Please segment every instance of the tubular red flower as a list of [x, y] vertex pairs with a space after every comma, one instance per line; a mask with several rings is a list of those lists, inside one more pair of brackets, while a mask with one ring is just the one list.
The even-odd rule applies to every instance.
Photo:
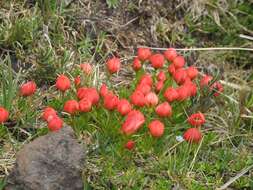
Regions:
[[54, 116], [48, 123], [48, 127], [50, 131], [57, 131], [61, 129], [63, 125], [63, 122], [58, 116]]
[[164, 82], [166, 80], [166, 76], [164, 72], [165, 71], [160, 71], [157, 76], [157, 80], [159, 81], [163, 81]]
[[69, 78], [64, 75], [60, 75], [56, 80], [56, 88], [59, 90], [64, 92], [65, 91], [69, 89], [71, 85], [71, 83], [69, 79]]
[[87, 98], [83, 98], [83, 100], [82, 98], [80, 102], [79, 100], [79, 111], [82, 112], [90, 112], [92, 107], [92, 102]]
[[187, 73], [185, 69], [181, 68], [181, 69], [176, 70], [174, 74], [173, 73], [173, 77], [177, 84], [183, 84], [187, 79], [188, 78]]
[[109, 93], [104, 97], [104, 107], [109, 110], [113, 110], [116, 109], [119, 101], [118, 97], [116, 95]]
[[4, 107], [0, 107], [0, 123], [3, 123], [7, 121], [9, 117], [9, 113]]
[[80, 76], [77, 76], [74, 80], [75, 85], [76, 87], [80, 86], [81, 82], [81, 80]]
[[203, 115], [200, 111], [199, 113], [192, 114], [188, 119], [189, 120], [187, 120], [189, 124], [193, 126], [198, 127], [204, 124], [205, 122], [205, 118], [204, 113]]
[[30, 96], [34, 94], [36, 91], [37, 86], [36, 86], [35, 82], [31, 81], [30, 81], [26, 83], [22, 85], [21, 85], [20, 89], [20, 93], [21, 95], [27, 97], [25, 96]]
[[136, 91], [141, 91], [144, 95], [148, 94], [151, 90], [151, 86], [150, 86], [147, 84], [139, 84], [138, 86], [137, 84]]
[[168, 68], [168, 72], [172, 75], [174, 75], [174, 74], [176, 71], [174, 64], [170, 64]]
[[173, 48], [168, 48], [164, 53], [165, 58], [169, 61], [173, 61], [177, 56], [177, 53], [175, 49]]
[[208, 86], [211, 81], [213, 78], [212, 76], [206, 75], [204, 76], [203, 76], [200, 82], [200, 87], [204, 88], [202, 87], [207, 86]]
[[199, 143], [201, 141], [202, 137], [202, 135], [200, 131], [198, 130], [200, 129], [194, 128], [190, 128], [184, 133], [183, 137], [187, 142], [192, 143]]
[[196, 67], [192, 66], [190, 67], [186, 70], [187, 72], [188, 77], [192, 80], [196, 78], [198, 75], [198, 71]]
[[107, 67], [108, 71], [112, 74], [118, 72], [120, 70], [121, 62], [120, 64], [120, 59], [116, 57], [114, 57], [112, 58], [107, 61]]
[[79, 88], [77, 92], [77, 96], [80, 101], [81, 99], [86, 98], [90, 100], [92, 104], [93, 105], [97, 104], [99, 101], [99, 95], [96, 89], [95, 88], [91, 88], [81, 87], [83, 88]]
[[135, 144], [135, 142], [131, 140], [129, 140], [124, 146], [126, 149], [131, 150], [134, 148]]
[[42, 118], [46, 121], [49, 122], [53, 117], [57, 116], [57, 112], [51, 107], [46, 107], [43, 112]]
[[142, 61], [144, 61], [148, 59], [151, 55], [152, 54], [150, 49], [148, 48], [138, 48], [137, 53], [137, 57]]
[[172, 87], [168, 87], [165, 92], [164, 95], [164, 96], [168, 102], [172, 102], [178, 99], [179, 94], [178, 94], [177, 90]]
[[183, 101], [190, 97], [191, 95], [191, 90], [190, 86], [186, 85], [183, 85], [177, 88], [178, 97], [177, 100], [179, 101]]
[[151, 55], [149, 59], [151, 63], [151, 64], [155, 69], [162, 68], [165, 62], [164, 56], [161, 54], [155, 54]]
[[147, 106], [154, 106], [158, 104], [158, 99], [157, 95], [153, 92], [149, 92], [149, 93], [145, 95], [145, 102]]
[[210, 88], [212, 89], [210, 90], [215, 90], [216, 92], [215, 91], [214, 96], [216, 96], [216, 97], [220, 95], [220, 92], [221, 94], [224, 90], [222, 84], [219, 82], [215, 82]]
[[136, 106], [142, 107], [145, 106], [145, 97], [143, 93], [141, 91], [137, 90], [130, 96], [131, 103]]
[[106, 96], [108, 92], [108, 88], [107, 88], [106, 84], [102, 84], [102, 86], [100, 88], [100, 94], [103, 98], [104, 97]]
[[150, 133], [153, 137], [161, 137], [164, 133], [164, 124], [158, 120], [155, 120], [151, 122], [148, 126]]
[[121, 99], [118, 103], [117, 108], [118, 112], [122, 115], [124, 115], [128, 114], [131, 110], [132, 109], [131, 105], [128, 100], [124, 99]]
[[170, 117], [172, 114], [172, 109], [168, 102], [164, 102], [164, 103], [159, 104], [156, 108], [155, 110], [158, 116], [159, 115], [161, 117]]
[[173, 63], [176, 69], [182, 68], [184, 66], [185, 62], [185, 60], [183, 56], [177, 56], [177, 57], [173, 59]]
[[150, 86], [152, 86], [153, 82], [152, 77], [150, 74], [144, 74], [141, 78], [138, 84], [141, 85], [146, 84]]
[[164, 85], [164, 82], [162, 81], [158, 81], [155, 86], [155, 88], [156, 92], [160, 92], [162, 89]]
[[140, 70], [142, 66], [141, 61], [137, 58], [136, 57], [133, 61], [132, 68], [136, 71]]
[[143, 125], [145, 121], [145, 117], [144, 116], [140, 111], [136, 110], [133, 110], [128, 113], [125, 121], [121, 127], [121, 131], [125, 134], [128, 135], [133, 134]]
[[64, 108], [63, 108], [65, 112], [66, 112], [72, 115], [79, 111], [79, 105], [77, 101], [75, 100], [69, 100], [64, 104]]
[[90, 75], [92, 71], [92, 66], [88, 63], [82, 63], [84, 64], [80, 64], [80, 67], [82, 70], [86, 75]]

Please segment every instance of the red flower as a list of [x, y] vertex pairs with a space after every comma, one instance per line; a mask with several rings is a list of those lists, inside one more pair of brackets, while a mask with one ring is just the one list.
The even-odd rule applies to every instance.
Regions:
[[63, 125], [63, 121], [57, 116], [53, 117], [48, 123], [48, 127], [50, 131], [57, 131], [61, 129]]
[[191, 90], [190, 86], [186, 85], [183, 85], [177, 88], [178, 97], [177, 100], [179, 101], [183, 101], [190, 97], [191, 95]]
[[184, 134], [183, 136], [186, 141], [192, 143], [199, 143], [201, 141], [202, 137], [202, 135], [200, 131], [198, 130], [200, 129], [194, 128], [189, 128]]
[[170, 64], [168, 68], [168, 72], [172, 75], [174, 75], [175, 71], [176, 73], [176, 69], [174, 65], [175, 64]]
[[162, 81], [158, 81], [156, 84], [155, 88], [156, 92], [160, 92], [162, 89], [164, 85], [164, 82]]
[[203, 115], [200, 111], [199, 113], [192, 114], [188, 119], [189, 120], [187, 120], [190, 125], [197, 127], [203, 125], [205, 122], [205, 118], [204, 113]]
[[182, 68], [177, 70], [176, 71], [173, 75], [173, 77], [177, 84], [183, 84], [187, 79], [188, 78], [187, 73], [185, 69]]
[[102, 86], [100, 88], [100, 95], [103, 97], [105, 97], [108, 92], [108, 88], [107, 88], [106, 84], [102, 84]]
[[222, 84], [218, 82], [216, 82], [211, 86], [211, 90], [215, 90], [216, 92], [215, 91], [214, 96], [219, 96], [221, 92], [222, 93], [224, 90]]
[[187, 72], [188, 77], [192, 80], [196, 78], [198, 74], [198, 71], [196, 67], [192, 66], [190, 67], [186, 70]]
[[157, 80], [159, 81], [163, 81], [163, 83], [166, 79], [166, 76], [164, 72], [162, 71], [161, 70], [157, 76]]
[[150, 92], [146, 95], [145, 96], [145, 102], [147, 106], [154, 106], [158, 104], [158, 98], [156, 94], [152, 92]]
[[57, 112], [51, 107], [46, 107], [43, 112], [42, 118], [46, 121], [49, 122], [53, 117], [57, 116]]
[[23, 96], [30, 96], [34, 94], [36, 90], [37, 86], [36, 85], [33, 81], [30, 81], [26, 83], [22, 85], [21, 84], [20, 90], [20, 94]]
[[173, 63], [176, 69], [182, 68], [184, 66], [185, 62], [185, 60], [183, 56], [177, 56], [173, 61]]
[[83, 88], [79, 88], [77, 92], [77, 96], [79, 100], [80, 98], [80, 100], [84, 98], [86, 98], [90, 100], [92, 104], [93, 105], [97, 104], [99, 101], [99, 95], [96, 89], [94, 88], [89, 88], [81, 87]]
[[85, 74], [90, 75], [92, 71], [92, 66], [88, 63], [82, 63], [84, 64], [80, 64], [80, 67]]
[[66, 112], [72, 115], [76, 113], [76, 111], [77, 113], [79, 109], [79, 105], [77, 101], [75, 100], [69, 100], [64, 104], [64, 108], [63, 108], [65, 112]]
[[135, 142], [131, 140], [129, 140], [124, 146], [126, 149], [131, 150], [134, 148], [135, 144]]
[[197, 85], [191, 81], [187, 81], [187, 83], [186, 81], [184, 85], [188, 87], [190, 96], [195, 96], [197, 92]]
[[129, 135], [134, 133], [143, 125], [145, 121], [145, 117], [144, 116], [140, 111], [136, 110], [133, 110], [131, 111], [127, 114], [126, 119], [121, 128], [121, 131], [126, 134]]
[[210, 83], [213, 78], [212, 76], [206, 75], [204, 76], [203, 76], [200, 82], [200, 85], [203, 89], [204, 86], [208, 86], [209, 85], [209, 81]]
[[164, 102], [164, 103], [159, 104], [156, 108], [155, 110], [158, 116], [159, 115], [161, 117], [170, 117], [172, 114], [172, 109], [168, 102]]
[[169, 61], [173, 61], [177, 56], [177, 53], [175, 49], [174, 48], [171, 48], [167, 49], [164, 53], [165, 58]]
[[142, 66], [141, 61], [137, 58], [135, 58], [132, 65], [133, 69], [136, 71], [140, 70]]
[[141, 85], [146, 84], [148, 84], [146, 85], [152, 86], [153, 82], [152, 77], [150, 74], [144, 74], [141, 78], [138, 84], [143, 84]]
[[77, 76], [74, 80], [75, 85], [76, 87], [80, 86], [81, 82], [81, 80], [80, 76]]
[[118, 97], [116, 95], [109, 93], [104, 97], [104, 107], [109, 110], [113, 110], [116, 109], [119, 101]]
[[151, 86], [150, 86], [147, 84], [139, 84], [138, 86], [137, 84], [136, 91], [140, 91], [145, 95], [151, 91]]
[[161, 137], [164, 133], [164, 124], [158, 120], [155, 120], [151, 122], [148, 126], [150, 132], [153, 137]]
[[167, 88], [164, 94], [164, 96], [167, 100], [168, 102], [172, 102], [176, 100], [177, 100], [178, 96], [179, 96], [177, 90], [172, 87], [168, 87], [170, 88]]
[[69, 78], [64, 75], [60, 75], [56, 80], [56, 88], [59, 90], [64, 92], [65, 91], [69, 89], [71, 85], [71, 83], [69, 79]]
[[87, 98], [83, 98], [83, 100], [82, 98], [80, 102], [79, 100], [79, 111], [82, 112], [87, 112], [91, 111], [92, 106], [92, 102]]
[[124, 99], [121, 99], [118, 103], [117, 108], [118, 112], [122, 115], [124, 115], [128, 114], [131, 110], [132, 109], [131, 105], [128, 100]]
[[115, 57], [112, 58], [107, 61], [107, 67], [108, 71], [112, 74], [118, 72], [120, 68], [121, 65], [120, 60], [119, 58]]
[[146, 60], [151, 56], [151, 52], [149, 48], [138, 48], [137, 52], [137, 56], [141, 61], [145, 61]]
[[141, 91], [137, 90], [131, 95], [130, 99], [132, 104], [136, 106], [142, 107], [145, 106], [145, 97], [143, 93]]
[[0, 107], [0, 123], [3, 123], [8, 120], [9, 114], [9, 113], [4, 107]]
[[155, 54], [151, 55], [149, 59], [151, 63], [151, 64], [155, 69], [162, 68], [165, 62], [164, 56], [161, 54]]

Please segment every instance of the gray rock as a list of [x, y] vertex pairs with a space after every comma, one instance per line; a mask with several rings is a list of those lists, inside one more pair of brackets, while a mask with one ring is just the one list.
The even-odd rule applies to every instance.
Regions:
[[83, 147], [79, 144], [75, 138], [74, 133], [71, 127], [65, 126], [58, 132], [52, 132], [44, 136], [38, 138], [26, 145], [18, 152], [15, 166], [13, 170], [7, 179], [7, 185], [4, 189], [8, 190], [77, 190], [83, 190], [82, 170], [84, 161], [84, 151]]

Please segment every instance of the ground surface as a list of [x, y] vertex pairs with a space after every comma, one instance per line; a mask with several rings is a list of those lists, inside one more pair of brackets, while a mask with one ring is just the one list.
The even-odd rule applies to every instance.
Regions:
[[[11, 112], [12, 120], [8, 121], [7, 128], [0, 127], [0, 175], [2, 179], [0, 186], [4, 186], [4, 176], [8, 174], [15, 160], [15, 154], [23, 144], [47, 132], [39, 127], [45, 127], [44, 123], [37, 119], [43, 106], [48, 102], [57, 106], [58, 102], [49, 101], [57, 95], [50, 93], [56, 77], [59, 73], [70, 73], [76, 65], [86, 61], [96, 65], [98, 78], [93, 83], [100, 84], [104, 75], [102, 69], [108, 55], [119, 55], [124, 61], [124, 69], [115, 83], [128, 84], [133, 74], [129, 66], [138, 46], [143, 45], [153, 47], [167, 47], [171, 46], [179, 48], [192, 47], [246, 47], [253, 48], [253, 41], [242, 36], [253, 36], [253, 6], [252, 1], [216, 0], [195, 1], [183, 0], [168, 1], [142, 0], [127, 1], [111, 0], [67, 0], [63, 1], [35, 0], [12, 0], [8, 1], [0, 1], [0, 90], [1, 104], [6, 105]], [[229, 188], [234, 189], [253, 189], [253, 105], [252, 84], [253, 74], [252, 69], [253, 55], [250, 51], [181, 51], [186, 57], [188, 65], [194, 64], [198, 66], [200, 70], [216, 75], [225, 82], [225, 94], [215, 102], [215, 107], [208, 111], [204, 141], [198, 146], [176, 145], [175, 137], [168, 136], [155, 144], [157, 148], [147, 150], [144, 145], [138, 150], [131, 153], [122, 151], [120, 146], [115, 143], [118, 139], [108, 139], [108, 133], [102, 133], [96, 128], [79, 131], [78, 136], [80, 141], [87, 143], [89, 151], [84, 176], [88, 176], [85, 181], [87, 189], [214, 189], [221, 186], [236, 176]], [[15, 99], [16, 88], [22, 81], [33, 79], [39, 85], [40, 90], [33, 105], [29, 105], [21, 98]], [[7, 88], [8, 95], [4, 96]]]

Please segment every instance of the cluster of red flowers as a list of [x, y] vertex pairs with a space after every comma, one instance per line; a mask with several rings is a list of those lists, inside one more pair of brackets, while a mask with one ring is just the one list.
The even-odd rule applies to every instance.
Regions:
[[[144, 114], [140, 110], [146, 107], [154, 112], [157, 117], [148, 123], [147, 127], [150, 133], [153, 137], [158, 138], [162, 136], [166, 129], [163, 118], [168, 118], [173, 116], [173, 104], [177, 101], [184, 101], [192, 97], [196, 96], [198, 89], [197, 80], [200, 85], [200, 89], [207, 88], [214, 92], [214, 96], [219, 96], [223, 89], [222, 85], [218, 82], [213, 82], [213, 77], [208, 75], [203, 76], [200, 80], [198, 80], [199, 72], [197, 68], [193, 66], [186, 68], [184, 56], [178, 55], [175, 49], [170, 48], [162, 53], [152, 53], [149, 48], [139, 48], [136, 57], [133, 61], [132, 68], [137, 72], [142, 69], [143, 64], [149, 64], [155, 69], [156, 73], [154, 76], [148, 73], [143, 74], [137, 82], [135, 89], [129, 97], [129, 100], [124, 98], [122, 99], [116, 94], [108, 88], [106, 84], [103, 84], [98, 91], [95, 87], [82, 86], [80, 75], [73, 80], [76, 88], [76, 98], [66, 101], [63, 107], [63, 111], [73, 116], [81, 112], [90, 112], [93, 107], [97, 109], [102, 107], [110, 111], [115, 110], [124, 117], [124, 121], [121, 126], [120, 131], [126, 135], [131, 135], [136, 133], [144, 124], [146, 120]], [[200, 111], [188, 117], [187, 121], [192, 127], [187, 130], [183, 136], [186, 141], [197, 143], [203, 138], [199, 128], [205, 123], [205, 117]], [[52, 131], [57, 131], [62, 127], [63, 121], [52, 107], [46, 107], [43, 112], [42, 117], [48, 124], [48, 128]], [[63, 93], [71, 88], [71, 80], [66, 76], [62, 74], [56, 80], [55, 87]], [[24, 84], [20, 87], [20, 94], [23, 96], [30, 96], [34, 94], [36, 90], [36, 84], [31, 81]], [[120, 71], [121, 63], [119, 58], [113, 57], [105, 63], [110, 74]], [[80, 64], [80, 69], [87, 76], [92, 73], [92, 67], [89, 63]], [[5, 122], [8, 118], [9, 114], [7, 110], [0, 106], [0, 123]], [[124, 146], [130, 150], [134, 148], [135, 142], [130, 139]]]

